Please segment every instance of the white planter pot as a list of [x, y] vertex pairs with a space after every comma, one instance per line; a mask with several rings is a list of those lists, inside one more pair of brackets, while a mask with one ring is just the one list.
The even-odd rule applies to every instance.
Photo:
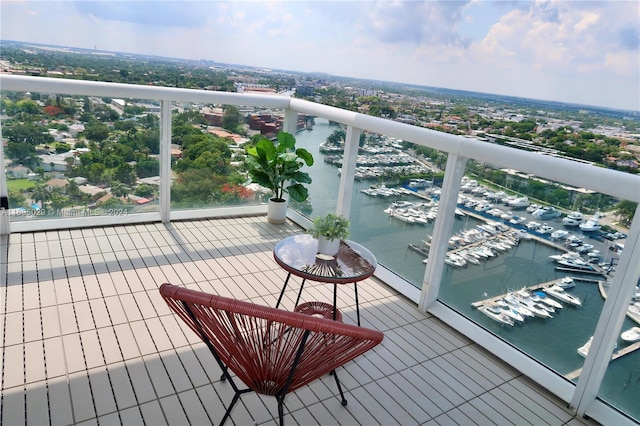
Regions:
[[269, 223], [276, 224], [284, 224], [286, 221], [286, 216], [288, 203], [287, 200], [279, 200], [271, 198], [268, 203], [268, 208], [267, 219]]
[[318, 239], [318, 253], [323, 255], [334, 256], [338, 253], [340, 244], [340, 239], [329, 240], [321, 235]]

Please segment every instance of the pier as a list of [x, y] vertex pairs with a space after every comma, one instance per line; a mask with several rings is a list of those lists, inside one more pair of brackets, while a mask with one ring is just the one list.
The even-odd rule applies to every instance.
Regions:
[[[483, 305], [488, 304], [493, 304], [498, 300], [503, 298], [509, 293], [505, 293], [475, 302], [474, 301], [471, 305], [476, 308]], [[560, 279], [556, 279], [549, 281], [530, 286], [524, 286], [521, 288], [526, 288], [527, 290], [532, 291], [540, 290], [558, 283], [562, 280]], [[587, 280], [574, 277], [570, 277], [573, 279], [578, 281], [582, 281], [597, 282], [596, 280]]]
[[[640, 342], [636, 342], [616, 351], [612, 354], [611, 361], [612, 361], [630, 353], [640, 348]], [[581, 373], [582, 368], [576, 370], [565, 375], [565, 378], [572, 380], [578, 377]]]

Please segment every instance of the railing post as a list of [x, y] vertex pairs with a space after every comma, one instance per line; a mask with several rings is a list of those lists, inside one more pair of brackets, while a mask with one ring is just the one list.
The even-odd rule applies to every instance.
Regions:
[[171, 210], [170, 206], [171, 180], [171, 123], [172, 117], [171, 113], [172, 103], [170, 100], [161, 100], [161, 106], [160, 129], [160, 173], [159, 204], [161, 220], [164, 224], [170, 222], [170, 214]]
[[0, 185], [0, 198], [2, 201], [0, 204], [0, 235], [6, 235], [10, 233], [10, 217], [9, 213], [10, 211], [8, 203], [8, 192], [4, 162], [4, 149], [2, 135], [2, 124], [0, 120], [0, 161]]
[[283, 131], [291, 134], [295, 135], [297, 131], [297, 112], [291, 109], [287, 108], [284, 111]]
[[445, 265], [445, 259], [448, 248], [448, 241], [451, 235], [459, 191], [461, 186], [461, 180], [464, 175], [467, 158], [449, 153], [438, 209], [438, 213], [434, 225], [431, 243], [418, 307], [425, 312], [430, 305], [436, 301], [438, 294]]
[[361, 129], [350, 126], [347, 126], [343, 159], [341, 170], [341, 175], [338, 193], [336, 213], [342, 215], [348, 219], [352, 200], [355, 175], [355, 171], [357, 164], [357, 158]]

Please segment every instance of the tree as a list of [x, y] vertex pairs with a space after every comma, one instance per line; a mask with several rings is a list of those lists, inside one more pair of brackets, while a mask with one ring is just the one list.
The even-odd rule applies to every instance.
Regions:
[[242, 117], [238, 109], [234, 106], [229, 105], [225, 105], [223, 108], [224, 112], [222, 120], [222, 127], [227, 130], [234, 132], [238, 126], [242, 121]]
[[115, 197], [122, 198], [127, 196], [130, 192], [130, 188], [126, 185], [120, 182], [114, 182], [111, 187], [111, 192]]
[[632, 222], [637, 207], [637, 203], [631, 201], [625, 200], [621, 200], [617, 205], [615, 212], [621, 222], [628, 223]]
[[85, 130], [82, 133], [88, 140], [97, 142], [101, 142], [107, 139], [109, 135], [109, 130], [106, 124], [96, 121], [92, 121], [85, 126]]
[[51, 198], [51, 193], [47, 188], [45, 183], [37, 182], [32, 192], [32, 198], [35, 202], [39, 204], [41, 208], [44, 207], [44, 203]]
[[136, 188], [134, 192], [135, 195], [141, 197], [149, 198], [153, 197], [155, 190], [153, 186], [146, 184], [141, 184], [136, 187]]

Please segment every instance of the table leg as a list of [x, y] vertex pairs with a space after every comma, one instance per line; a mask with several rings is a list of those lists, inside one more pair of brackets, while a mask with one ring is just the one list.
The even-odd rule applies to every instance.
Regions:
[[298, 294], [296, 301], [294, 306], [298, 306], [301, 296], [302, 291], [305, 283], [306, 281], [306, 277], [302, 282]]
[[333, 303], [334, 309], [333, 316], [333, 320], [335, 320], [336, 319], [335, 314], [336, 309], [337, 311], [337, 284], [334, 284], [334, 288]]
[[360, 326], [360, 322], [359, 305], [358, 297], [357, 282], [354, 282], [355, 297], [357, 316], [357, 322], [358, 326]]
[[277, 302], [275, 306], [275, 308], [278, 308], [280, 304], [284, 293], [288, 284], [289, 278], [290, 280], [291, 273], [288, 273], [287, 277], [285, 281], [282, 289]]

